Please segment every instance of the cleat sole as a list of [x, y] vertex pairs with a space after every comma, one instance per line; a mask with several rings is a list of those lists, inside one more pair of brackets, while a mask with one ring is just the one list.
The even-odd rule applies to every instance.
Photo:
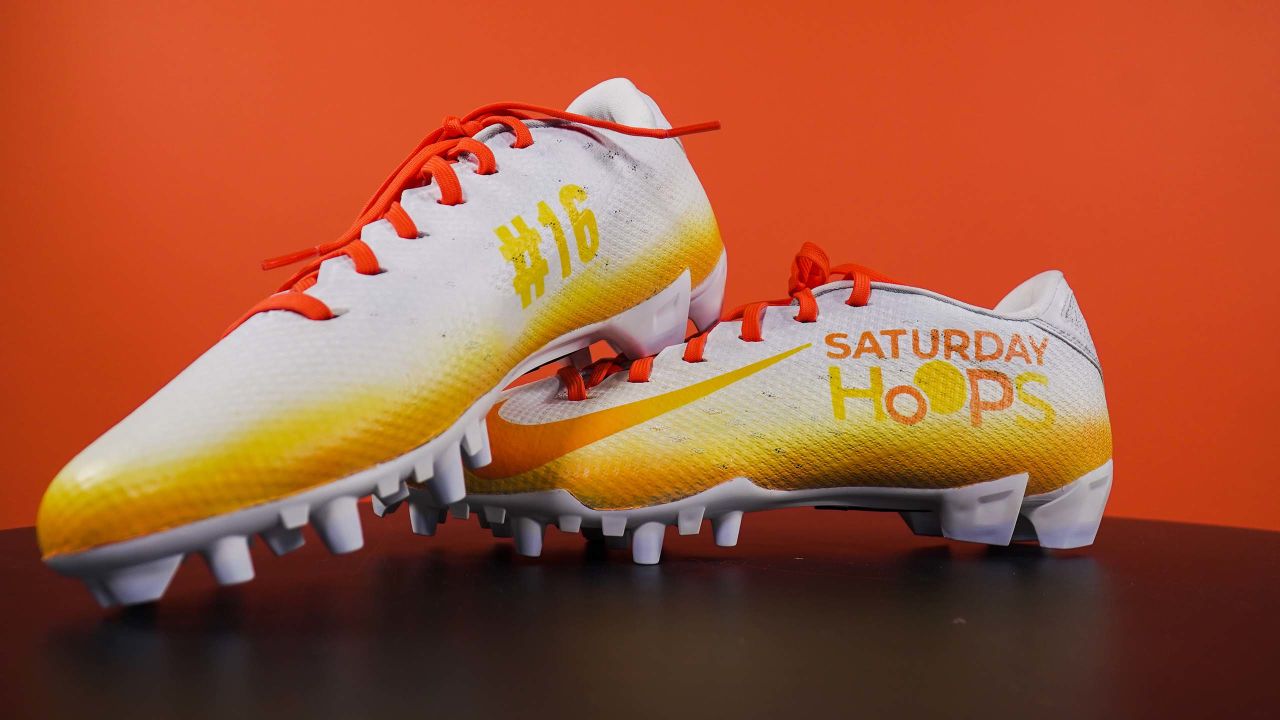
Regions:
[[1054, 492], [1026, 497], [1028, 474], [1022, 473], [958, 488], [940, 489], [911, 489], [868, 487], [843, 487], [788, 491], [763, 489], [746, 478], [736, 478], [693, 496], [669, 503], [626, 510], [594, 510], [563, 490], [497, 495], [469, 495], [468, 502], [491, 520], [512, 515], [545, 524], [558, 523], [564, 529], [565, 518], [590, 541], [603, 540], [613, 550], [631, 546], [635, 562], [649, 565], [662, 555], [658, 529], [676, 525], [682, 535], [698, 535], [704, 518], [710, 518], [717, 546], [730, 547], [737, 544], [744, 513], [793, 507], [815, 507], [856, 510], [897, 511], [915, 534], [944, 537], [953, 540], [1003, 546], [1026, 539], [1038, 540], [1045, 548], [1073, 548], [1088, 545], [1095, 538], [1112, 482], [1111, 461]]

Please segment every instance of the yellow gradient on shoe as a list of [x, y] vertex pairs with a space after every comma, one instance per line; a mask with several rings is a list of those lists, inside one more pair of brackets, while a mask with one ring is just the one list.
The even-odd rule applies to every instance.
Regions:
[[723, 250], [713, 216], [687, 221], [677, 234], [653, 243], [646, 255], [625, 265], [596, 262], [584, 268], [554, 294], [541, 299], [525, 331], [514, 342], [494, 328], [477, 328], [447, 353], [433, 347], [423, 349], [423, 362], [407, 380], [369, 377], [369, 384], [346, 396], [335, 394], [280, 409], [275, 416], [258, 420], [210, 442], [162, 456], [141, 456], [107, 465], [76, 458], [59, 473], [44, 496], [37, 517], [37, 537], [45, 559], [131, 539], [274, 501], [332, 482], [396, 458], [430, 441], [450, 426], [484, 394], [500, 383], [524, 358], [561, 335], [619, 314], [667, 288], [687, 267], [695, 285], [710, 276]]
[[[1059, 416], [1054, 423], [1029, 423], [1019, 417], [990, 415], [979, 428], [972, 426], [966, 413], [932, 414], [914, 425], [872, 420], [871, 415], [836, 421], [819, 396], [799, 397], [795, 388], [804, 386], [785, 363], [643, 422], [586, 444], [573, 443], [573, 452], [523, 472], [502, 476], [491, 468], [468, 476], [468, 494], [507, 494], [565, 489], [586, 506], [599, 510], [630, 509], [675, 501], [709, 489], [734, 477], [746, 477], [766, 489], [795, 490], [839, 487], [954, 488], [1025, 472], [1029, 473], [1028, 496], [1062, 487], [1112, 458], [1112, 435], [1106, 415], [1070, 418]], [[530, 452], [525, 448], [509, 445], [510, 435], [492, 435], [494, 457]], [[751, 413], [747, 408], [762, 401], [761, 393], [767, 390], [772, 414]]]
[[778, 363], [811, 346], [804, 345], [737, 369], [680, 389], [585, 415], [537, 425], [524, 425], [508, 422], [501, 415], [501, 402], [487, 416], [491, 444], [503, 448], [503, 452], [495, 455], [492, 464], [475, 472], [486, 477], [507, 477], [531, 470], [593, 443], [689, 404]]

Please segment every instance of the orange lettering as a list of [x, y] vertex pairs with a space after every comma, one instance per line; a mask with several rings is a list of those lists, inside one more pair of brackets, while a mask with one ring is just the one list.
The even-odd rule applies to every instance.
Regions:
[[939, 339], [939, 333], [937, 329], [930, 330], [931, 347], [927, 354], [921, 351], [920, 346], [920, 331], [916, 329], [911, 330], [912, 338], [912, 346], [914, 354], [923, 359], [930, 359], [935, 357], [938, 353]]
[[848, 358], [853, 350], [846, 342], [849, 336], [845, 333], [829, 333], [825, 339], [826, 343], [831, 349], [827, 351], [828, 357], [835, 359], [841, 359]]
[[[1003, 354], [1004, 349], [1002, 340], [997, 334], [989, 331], [979, 330], [974, 333], [974, 357], [976, 361], [980, 361], [999, 360]], [[983, 346], [984, 339], [988, 339], [994, 343], [994, 350], [990, 352], [984, 351]]]
[[967, 333], [961, 330], [948, 329], [943, 331], [944, 343], [944, 358], [949, 360], [954, 352], [968, 362], [970, 358], [967, 351], [970, 343], [969, 337]]
[[[903, 425], [915, 425], [925, 417], [927, 411], [925, 398], [921, 392], [915, 388], [907, 385], [892, 387], [885, 396], [885, 408], [890, 417]], [[916, 404], [916, 410], [910, 415], [905, 415], [896, 410], [895, 399], [902, 395], [908, 395], [913, 398]]]
[[853, 354], [854, 359], [860, 358], [864, 353], [872, 353], [881, 359], [885, 358], [882, 348], [871, 331], [864, 331], [861, 335], [856, 349]]
[[1030, 340], [1031, 347], [1036, 356], [1036, 365], [1043, 365], [1044, 353], [1047, 348], [1049, 338], [1046, 336], [1038, 346], [1034, 340]]
[[[1012, 404], [1014, 397], [1014, 390], [1011, 380], [1003, 373], [992, 370], [976, 368], [969, 368], [967, 372], [970, 386], [970, 401], [971, 421], [973, 426], [982, 426], [982, 412], [987, 411], [998, 411], [1008, 409]], [[1001, 394], [998, 400], [984, 400], [980, 393], [980, 383], [983, 380], [995, 382], [1001, 387]]]
[[1020, 358], [1029, 365], [1031, 364], [1031, 359], [1027, 348], [1020, 334], [1014, 333], [1011, 338], [1005, 358], [1005, 362], [1010, 362], [1016, 357]]
[[899, 338], [906, 334], [906, 330], [902, 329], [895, 329], [891, 330], [883, 330], [879, 333], [889, 338], [890, 346], [890, 356], [894, 359], [899, 359]]

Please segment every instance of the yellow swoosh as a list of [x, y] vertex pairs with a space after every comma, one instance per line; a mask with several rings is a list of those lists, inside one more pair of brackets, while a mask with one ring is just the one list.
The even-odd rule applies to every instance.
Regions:
[[487, 478], [508, 478], [541, 466], [566, 454], [693, 402], [769, 367], [811, 346], [806, 344], [730, 372], [663, 394], [581, 416], [535, 425], [511, 423], [499, 414], [505, 400], [494, 407], [488, 415], [487, 426], [494, 457], [492, 463], [473, 472]]

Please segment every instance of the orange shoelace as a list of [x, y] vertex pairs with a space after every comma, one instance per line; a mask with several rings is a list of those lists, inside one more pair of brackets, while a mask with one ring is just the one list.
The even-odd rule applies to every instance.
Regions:
[[[819, 307], [811, 289], [837, 280], [852, 280], [853, 286], [845, 304], [859, 308], [869, 303], [872, 282], [895, 282], [882, 274], [860, 265], [846, 264], [831, 267], [826, 252], [814, 243], [805, 242], [795, 257], [791, 268], [788, 297], [779, 299], [754, 302], [738, 307], [722, 317], [721, 322], [742, 320], [740, 339], [745, 342], [762, 342], [761, 327], [765, 308], [771, 306], [787, 306], [798, 302], [798, 310], [794, 318], [796, 322], [811, 323], [818, 319]], [[655, 356], [639, 358], [628, 363], [624, 356], [599, 359], [582, 370], [569, 366], [559, 369], [558, 376], [566, 389], [569, 400], [579, 401], [587, 399], [587, 392], [610, 376], [626, 369], [629, 383], [649, 382]], [[682, 359], [688, 363], [703, 362], [707, 338], [716, 325], [687, 339]]]
[[491, 175], [498, 171], [494, 153], [474, 136], [492, 125], [502, 124], [515, 135], [513, 149], [530, 147], [534, 141], [526, 121], [556, 119], [641, 137], [667, 139], [719, 129], [719, 122], [713, 121], [666, 129], [641, 128], [525, 103], [507, 102], [482, 106], [462, 117], [447, 116], [438, 128], [427, 135], [384, 181], [347, 231], [333, 241], [264, 261], [261, 268], [269, 270], [308, 260], [278, 291], [253, 307], [223, 334], [228, 334], [252, 316], [269, 310], [287, 310], [314, 320], [326, 320], [336, 316], [322, 300], [305, 293], [317, 280], [320, 264], [334, 257], [347, 256], [353, 261], [357, 274], [376, 275], [383, 271], [373, 250], [360, 239], [362, 227], [380, 219], [387, 219], [402, 239], [422, 238], [422, 233], [397, 199], [404, 190], [424, 186], [434, 180], [440, 189], [440, 204], [452, 206], [465, 202], [457, 175], [452, 166], [463, 155], [471, 155], [477, 164], [476, 174]]

